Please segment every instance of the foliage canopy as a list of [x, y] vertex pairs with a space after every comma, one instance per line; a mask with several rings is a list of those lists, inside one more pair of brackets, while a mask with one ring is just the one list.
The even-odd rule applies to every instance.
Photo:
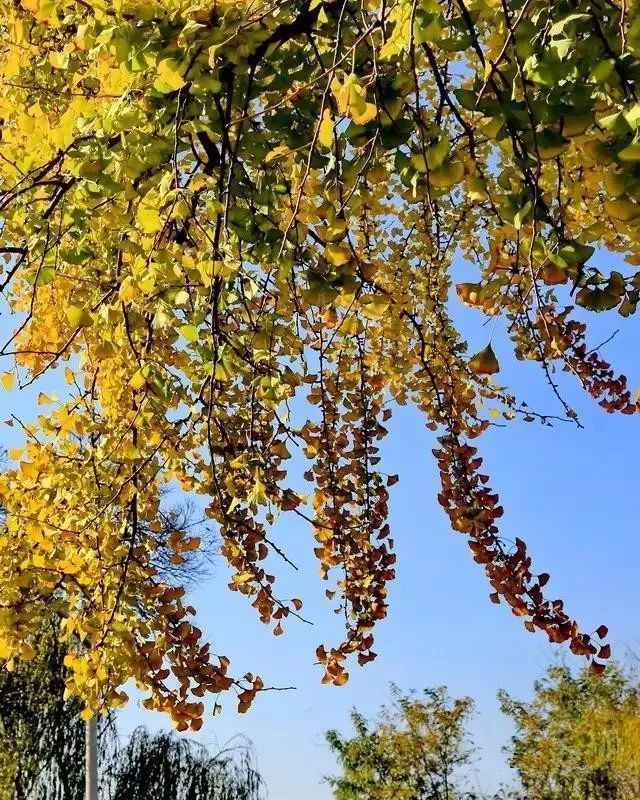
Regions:
[[468, 777], [463, 774], [471, 763], [473, 750], [469, 745], [467, 729], [474, 702], [469, 698], [451, 699], [443, 687], [427, 690], [420, 696], [401, 693], [397, 687], [392, 687], [394, 705], [382, 708], [376, 725], [370, 725], [359, 712], [353, 711], [351, 715], [354, 731], [353, 738], [345, 738], [335, 731], [328, 731], [327, 739], [342, 768], [342, 775], [330, 780], [336, 800], [473, 800], [477, 796], [464, 787]]
[[451, 698], [444, 687], [406, 695], [392, 686], [393, 704], [382, 708], [376, 721], [370, 724], [357, 710], [351, 713], [354, 732], [347, 738], [333, 730], [326, 737], [337, 759], [341, 775], [329, 779], [336, 800], [481, 800], [633, 800], [640, 796], [640, 688], [637, 671], [613, 662], [602, 676], [595, 676], [588, 666], [577, 672], [565, 666], [551, 666], [533, 688], [533, 698], [528, 702], [517, 701], [504, 691], [499, 693], [501, 711], [513, 721], [516, 730], [506, 751], [518, 780], [491, 795], [476, 787], [472, 767], [479, 749], [468, 731], [474, 703], [470, 698]]
[[640, 795], [640, 686], [637, 675], [614, 664], [599, 679], [585, 670], [575, 675], [566, 667], [551, 667], [544, 678], [535, 684], [533, 701], [527, 703], [519, 702], [503, 692], [500, 696], [502, 709], [515, 722], [516, 732], [512, 739], [511, 764], [517, 771], [525, 796], [532, 800], [632, 800]]
[[[0, 352], [5, 359], [4, 388], [27, 386], [60, 365], [69, 384], [67, 399], [40, 398], [43, 408], [0, 482], [7, 519], [0, 541], [0, 659], [30, 659], [42, 622], [52, 614], [62, 616], [61, 636], [70, 643], [68, 691], [87, 703], [87, 714], [127, 701], [121, 685], [133, 677], [146, 692], [148, 707], [167, 710], [181, 729], [200, 726], [204, 693], [236, 689], [242, 711], [264, 686], [257, 676], [231, 677], [228, 660], [203, 643], [180, 584], [162, 579], [152, 560], [162, 488], [172, 482], [208, 499], [208, 516], [220, 527], [222, 550], [233, 571], [230, 588], [245, 595], [277, 635], [303, 602], [279, 596], [267, 556], [286, 556], [270, 537], [269, 524], [285, 510], [310, 518], [322, 577], [331, 581], [346, 625], [342, 642], [316, 651], [329, 683], [347, 682], [346, 660], [371, 661], [374, 625], [387, 614], [387, 584], [394, 576], [393, 542], [386, 524], [389, 478], [378, 469], [378, 450], [393, 403], [415, 403], [438, 436], [439, 501], [487, 574], [495, 601], [505, 600], [526, 625], [592, 659], [608, 653], [542, 590], [549, 576], [535, 573], [523, 542], [501, 539], [496, 523], [503, 511], [472, 441], [488, 427], [484, 401], [500, 406], [504, 415], [544, 421], [491, 379], [500, 367], [491, 344], [471, 357], [448, 311], [452, 258], [459, 252], [475, 271], [475, 280], [456, 285], [460, 300], [495, 319], [509, 331], [516, 357], [539, 362], [568, 419], [577, 419], [558, 388], [557, 371], [571, 372], [607, 412], [636, 413], [626, 380], [586, 344], [586, 329], [573, 307], [631, 315], [638, 301], [640, 244], [640, 15], [637, 4], [616, 0], [117, 0], [0, 0], [0, 247], [5, 263], [0, 285], [17, 326]], [[296, 446], [309, 458], [310, 503], [287, 482], [287, 464]], [[176, 563], [200, 543], [186, 530], [171, 538]], [[621, 272], [598, 266], [608, 251], [630, 266]]]

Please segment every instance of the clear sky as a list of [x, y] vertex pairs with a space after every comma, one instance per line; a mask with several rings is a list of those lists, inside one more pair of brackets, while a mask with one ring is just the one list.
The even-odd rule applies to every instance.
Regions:
[[[322, 734], [331, 726], [347, 732], [349, 710], [353, 705], [371, 716], [387, 698], [391, 680], [406, 689], [446, 684], [453, 695], [472, 695], [478, 704], [472, 732], [481, 750], [475, 778], [484, 789], [493, 789], [509, 777], [500, 749], [508, 740], [510, 728], [497, 709], [496, 693], [500, 687], [521, 698], [530, 695], [532, 681], [564, 650], [546, 644], [542, 636], [528, 634], [506, 607], [491, 605], [482, 568], [473, 562], [463, 536], [452, 533], [436, 500], [437, 474], [431, 450], [435, 443], [417, 411], [409, 408], [397, 410], [390, 424], [391, 432], [383, 446], [383, 470], [401, 475], [391, 494], [391, 521], [398, 552], [397, 578], [390, 591], [390, 616], [377, 631], [378, 660], [364, 668], [353, 667], [348, 685], [338, 688], [320, 685], [321, 670], [313, 664], [316, 645], [340, 641], [340, 621], [324, 598], [312, 552], [313, 538], [300, 519], [288, 519], [276, 529], [277, 540], [300, 566], [299, 573], [278, 565], [282, 597], [302, 597], [314, 627], [291, 621], [278, 639], [259, 621], [246, 599], [227, 590], [228, 569], [218, 561], [210, 578], [193, 592], [201, 626], [216, 651], [230, 656], [234, 675], [250, 671], [262, 675], [267, 685], [296, 686], [294, 691], [264, 693], [247, 715], [238, 715], [229, 697], [222, 717], [207, 717], [198, 738], [206, 744], [222, 743], [239, 732], [251, 738], [272, 800], [329, 800], [332, 794], [321, 778], [336, 768]], [[565, 379], [565, 394], [580, 411], [585, 430], [559, 422], [552, 429], [516, 421], [489, 431], [480, 442], [489, 473], [506, 509], [501, 531], [508, 537], [520, 536], [528, 543], [537, 571], [552, 573], [548, 588], [589, 631], [607, 623], [616, 656], [623, 656], [628, 648], [640, 653], [640, 570], [637, 550], [639, 421], [635, 418], [606, 415]], [[630, 378], [633, 389], [640, 385], [637, 345], [638, 319], [623, 320], [612, 312], [597, 317], [592, 340], [595, 345], [620, 327], [620, 333], [604, 350]], [[560, 413], [535, 364], [513, 363], [498, 328], [493, 343], [503, 365], [501, 380], [509, 383], [538, 411]], [[169, 726], [165, 719], [132, 703], [120, 715], [120, 731], [125, 735], [136, 725]], [[481, 315], [464, 311], [460, 319], [476, 345], [485, 346], [490, 326], [481, 328]], [[29, 401], [4, 392], [0, 396], [0, 420], [17, 407], [27, 408]], [[18, 436], [16, 429], [6, 429], [5, 444], [10, 445]]]

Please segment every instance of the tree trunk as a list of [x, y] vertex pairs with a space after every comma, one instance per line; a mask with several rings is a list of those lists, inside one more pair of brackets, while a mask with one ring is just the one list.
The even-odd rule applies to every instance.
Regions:
[[85, 800], [97, 800], [97, 719], [94, 717], [86, 722], [85, 735]]

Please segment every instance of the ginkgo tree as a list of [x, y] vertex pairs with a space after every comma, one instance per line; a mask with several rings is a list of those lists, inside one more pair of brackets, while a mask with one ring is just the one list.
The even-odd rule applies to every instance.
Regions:
[[[379, 470], [379, 450], [394, 404], [414, 403], [436, 435], [441, 504], [487, 574], [494, 602], [506, 601], [530, 630], [539, 629], [603, 669], [605, 627], [587, 633], [543, 589], [549, 575], [536, 572], [520, 538], [502, 538], [497, 523], [503, 511], [474, 442], [488, 426], [488, 404], [506, 416], [545, 422], [498, 383], [499, 361], [491, 343], [474, 356], [449, 315], [453, 256], [463, 257], [476, 280], [454, 286], [461, 301], [494, 319], [511, 337], [515, 358], [538, 361], [565, 417], [578, 421], [559, 384], [560, 372], [570, 373], [607, 412], [638, 412], [625, 379], [586, 343], [586, 327], [574, 308], [632, 315], [640, 289], [640, 12], [624, 0], [36, 0], [0, 0], [0, 284], [14, 328], [2, 348], [4, 389], [18, 391], [55, 369], [67, 376], [68, 396], [57, 401], [43, 394], [38, 419], [24, 422], [24, 442], [0, 480], [6, 523], [0, 537], [0, 657], [11, 663], [32, 657], [42, 623], [53, 615], [68, 646], [68, 692], [85, 702], [87, 715], [127, 701], [122, 685], [131, 678], [145, 691], [147, 707], [169, 711], [179, 729], [201, 726], [205, 693], [234, 690], [244, 711], [264, 685], [254, 674], [234, 678], [227, 659], [204, 644], [181, 586], [158, 574], [152, 557], [163, 489], [174, 482], [205, 501], [232, 572], [230, 588], [244, 595], [278, 635], [284, 619], [301, 613], [302, 600], [282, 598], [269, 564], [287, 553], [273, 541], [270, 524], [285, 511], [308, 518], [322, 577], [346, 624], [342, 641], [316, 650], [326, 682], [345, 683], [349, 659], [373, 660], [373, 628], [387, 613], [387, 584], [394, 576], [393, 540], [386, 522], [391, 477]], [[289, 460], [296, 449], [308, 460], [309, 497], [292, 488]], [[199, 544], [189, 531], [176, 531], [170, 541], [178, 565]], [[603, 267], [613, 252], [623, 272]]]

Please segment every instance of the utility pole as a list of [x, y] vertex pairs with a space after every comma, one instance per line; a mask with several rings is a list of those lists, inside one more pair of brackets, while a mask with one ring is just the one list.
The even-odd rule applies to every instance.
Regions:
[[97, 788], [97, 717], [93, 716], [90, 720], [86, 721], [85, 730], [85, 800], [97, 800], [98, 795]]

